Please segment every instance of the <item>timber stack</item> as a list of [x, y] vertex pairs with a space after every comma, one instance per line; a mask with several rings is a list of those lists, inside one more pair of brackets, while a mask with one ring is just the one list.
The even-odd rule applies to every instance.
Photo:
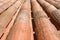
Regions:
[[0, 40], [60, 40], [60, 1], [58, 0], [0, 0]]

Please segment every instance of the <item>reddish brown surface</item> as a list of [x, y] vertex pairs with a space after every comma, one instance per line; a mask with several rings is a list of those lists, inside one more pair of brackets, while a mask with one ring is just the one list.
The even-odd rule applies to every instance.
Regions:
[[60, 0], [53, 0], [55, 1], [60, 3]]
[[55, 0], [45, 0], [48, 2], [53, 5], [57, 8], [60, 9], [60, 3], [58, 2], [53, 1]]
[[[53, 18], [59, 25], [60, 23], [60, 10], [55, 8], [54, 6], [43, 0], [41, 1], [42, 0], [38, 0], [39, 2], [47, 13], [48, 14], [52, 17], [50, 18]], [[43, 1], [43, 2], [42, 3], [42, 1]]]
[[3, 1], [5, 0], [0, 0], [0, 6], [1, 6], [7, 2], [10, 0], [7, 0]]
[[12, 21], [11, 21], [5, 31], [3, 36], [2, 36], [1, 40], [6, 40], [7, 36], [8, 35], [10, 30], [12, 27], [17, 16], [19, 11], [20, 11], [21, 7], [23, 3], [23, 0], [19, 2], [21, 2], [21, 5], [14, 16], [13, 17]]
[[[31, 37], [32, 39], [31, 30], [29, 26], [31, 26], [27, 24], [22, 22], [17, 22], [19, 23], [16, 23], [13, 31], [15, 32], [12, 32], [12, 30], [7, 39], [8, 40], [32, 40]], [[17, 30], [16, 31], [16, 29], [17, 29]], [[19, 31], [18, 32], [18, 30], [19, 30]], [[9, 38], [9, 36], [10, 36], [10, 37]]]
[[1, 15], [3, 11], [4, 13], [4, 9], [5, 10], [16, 2], [16, 0], [9, 0], [9, 1], [0, 6], [0, 13]]
[[50, 21], [48, 17], [41, 7], [42, 6], [38, 6], [40, 5], [36, 2], [38, 1], [32, 0], [32, 8], [34, 19], [34, 20], [36, 27], [34, 27], [36, 40], [60, 40], [58, 35], [60, 34], [57, 33], [57, 29], [55, 27]]
[[[60, 40], [59, 37], [60, 39], [60, 31], [58, 30], [57, 32], [57, 29], [60, 29], [60, 24], [59, 26], [60, 22], [60, 10], [55, 7], [53, 5], [57, 6], [59, 5], [56, 3], [59, 3], [58, 0], [56, 1], [57, 0], [36, 0], [38, 1], [34, 0], [0, 0], [0, 11], [1, 9], [0, 14], [0, 40]], [[33, 18], [32, 18], [31, 17], [31, 11], [32, 11], [32, 14]], [[35, 38], [33, 38], [33, 33], [34, 35]], [[41, 4], [40, 6], [38, 3], [38, 2]], [[32, 24], [33, 22], [33, 27], [32, 28]], [[31, 10], [31, 6], [32, 8], [32, 10]], [[34, 28], [34, 33], [33, 31]], [[47, 2], [49, 1], [49, 3]], [[54, 4], [52, 5], [50, 4]], [[21, 11], [20, 9], [21, 7]], [[46, 14], [45, 12], [46, 10]], [[48, 17], [47, 15], [48, 13]], [[31, 20], [33, 19], [33, 21]], [[32, 6], [31, 5], [32, 3]]]
[[4, 32], [5, 29], [11, 20], [15, 13], [18, 9], [21, 3], [18, 1], [16, 3], [7, 10], [4, 12], [2, 12], [4, 13], [0, 15], [0, 38], [1, 36]]
[[[33, 40], [33, 32], [31, 20], [31, 13], [30, 9], [31, 11], [30, 5], [30, 1], [29, 0], [25, 0], [25, 1], [21, 9], [21, 11], [20, 11], [18, 16], [16, 20], [14, 25], [10, 31], [8, 36], [6, 40]], [[28, 10], [28, 8], [29, 8], [29, 9]]]

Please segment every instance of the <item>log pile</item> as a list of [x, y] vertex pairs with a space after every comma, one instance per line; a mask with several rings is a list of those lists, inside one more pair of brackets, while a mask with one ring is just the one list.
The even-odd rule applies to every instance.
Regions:
[[60, 1], [58, 0], [0, 0], [0, 40], [60, 40]]
[[53, 1], [55, 0], [45, 0], [48, 2], [53, 5], [57, 8], [60, 9], [60, 3], [58, 2]]

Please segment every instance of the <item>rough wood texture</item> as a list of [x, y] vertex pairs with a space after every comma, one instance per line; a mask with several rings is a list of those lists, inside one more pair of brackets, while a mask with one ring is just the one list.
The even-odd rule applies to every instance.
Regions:
[[13, 16], [12, 20], [9, 24], [5, 31], [3, 36], [2, 36], [1, 40], [6, 40], [7, 36], [9, 33], [9, 32], [13, 25], [15, 21], [19, 11], [20, 11], [22, 5], [24, 1], [23, 0], [19, 2], [21, 2], [21, 4], [15, 15]]
[[30, 4], [30, 0], [25, 0], [25, 1], [22, 7], [20, 13], [19, 11], [19, 15], [18, 15], [14, 25], [11, 29], [11, 30], [7, 38], [7, 40], [33, 40], [33, 33], [31, 20], [31, 9]]
[[58, 30], [58, 33], [60, 37], [60, 30]]
[[48, 2], [53, 5], [57, 8], [60, 9], [60, 3], [58, 2], [56, 2], [52, 0], [45, 0]]
[[7, 2], [3, 5], [1, 6], [0, 7], [0, 14], [6, 9], [12, 5], [17, 1], [15, 0], [11, 0]]
[[38, 0], [38, 1], [42, 6], [45, 10], [47, 13], [48, 11], [49, 16], [50, 14], [51, 16], [56, 22], [60, 24], [60, 10], [56, 9], [54, 6], [43, 0]]
[[60, 3], [60, 0], [53, 0], [55, 1]]
[[17, 1], [14, 5], [9, 8], [7, 8], [9, 9], [4, 12], [2, 12], [4, 13], [0, 15], [0, 38], [2, 34], [3, 34], [6, 27], [8, 25], [12, 18], [15, 13], [19, 7], [21, 3], [19, 2], [21, 1]]
[[0, 0], [0, 6], [4, 4], [9, 1], [11, 0]]
[[57, 32], [57, 29], [55, 27], [50, 21], [48, 17], [41, 7], [41, 5], [40, 7], [36, 0], [32, 0], [32, 7], [33, 15], [36, 28], [35, 26], [34, 30], [35, 28], [35, 34], [36, 32], [35, 37], [36, 35], [36, 40], [59, 40], [59, 36]]

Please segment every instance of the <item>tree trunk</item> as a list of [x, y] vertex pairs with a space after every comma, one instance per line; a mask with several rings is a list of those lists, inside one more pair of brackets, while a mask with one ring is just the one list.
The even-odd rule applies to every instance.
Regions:
[[17, 1], [14, 5], [9, 8], [4, 12], [2, 12], [4, 13], [0, 15], [0, 38], [1, 36], [4, 32], [4, 31], [11, 20], [15, 13], [19, 7], [21, 3], [19, 2], [21, 1]]
[[6, 2], [11, 1], [9, 0], [0, 0], [0, 6], [4, 5]]
[[15, 0], [11, 0], [7, 2], [3, 5], [1, 6], [0, 7], [0, 14], [4, 11], [9, 7], [15, 3], [17, 1]]
[[41, 1], [42, 0], [38, 0], [38, 1], [42, 6], [45, 10], [47, 13], [48, 11], [49, 16], [50, 14], [51, 16], [56, 22], [60, 24], [60, 10], [56, 9], [54, 6], [43, 0]]
[[41, 7], [41, 5], [40, 7], [36, 0], [32, 0], [32, 8], [33, 14], [35, 25], [34, 29], [35, 31], [36, 40], [59, 40], [59, 35], [58, 37], [57, 29], [55, 27], [50, 21], [48, 17]]
[[18, 15], [14, 25], [11, 29], [9, 34], [7, 38], [7, 40], [33, 40], [33, 33], [31, 20], [31, 9], [30, 4], [30, 0], [25, 0], [25, 1], [22, 7], [20, 13], [19, 11], [19, 15]]
[[9, 32], [13, 25], [18, 14], [20, 10], [23, 3], [23, 0], [22, 1], [22, 3], [20, 0], [21, 4], [21, 5], [14, 16], [13, 17], [13, 18], [6, 29], [3, 36], [2, 36], [1, 40], [6, 40], [7, 36], [9, 33]]
[[60, 3], [58, 2], [56, 2], [52, 0], [45, 0], [48, 2], [53, 5], [57, 8], [60, 9]]

